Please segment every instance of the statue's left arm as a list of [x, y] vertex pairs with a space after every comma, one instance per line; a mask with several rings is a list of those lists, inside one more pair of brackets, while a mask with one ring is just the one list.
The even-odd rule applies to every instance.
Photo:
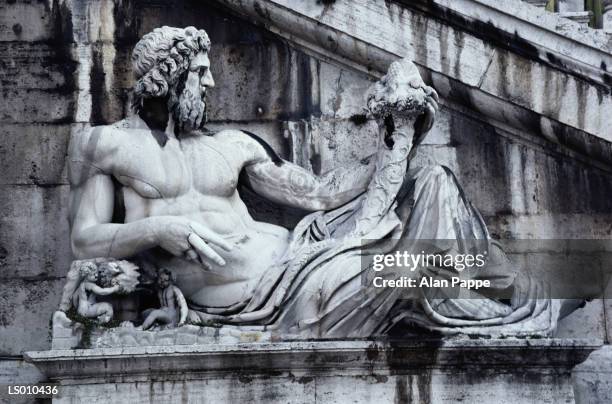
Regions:
[[283, 205], [299, 208], [310, 211], [327, 210], [343, 205], [361, 194], [366, 190], [375, 170], [376, 160], [375, 155], [351, 165], [339, 167], [323, 175], [318, 176], [295, 164], [281, 159], [272, 152], [270, 147], [254, 135], [232, 130], [228, 137], [244, 155], [244, 175], [248, 186], [261, 196]]
[[303, 168], [288, 161], [283, 161], [279, 164], [269, 159], [252, 163], [245, 167], [246, 177], [251, 188], [259, 194], [275, 202], [285, 205], [312, 211], [333, 209], [350, 201], [364, 192], [367, 188], [375, 168], [375, 158], [372, 156], [366, 160], [355, 165], [339, 167], [321, 176], [317, 176]]

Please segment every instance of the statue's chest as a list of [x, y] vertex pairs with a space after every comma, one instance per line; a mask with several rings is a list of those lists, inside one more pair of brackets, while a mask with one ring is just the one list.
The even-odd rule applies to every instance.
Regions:
[[238, 178], [242, 164], [239, 158], [240, 152], [213, 139], [207, 139], [199, 143], [187, 144], [184, 150], [185, 161], [192, 170], [191, 175], [193, 185], [197, 191], [206, 195], [223, 196], [230, 196], [235, 192], [238, 182]]
[[192, 189], [203, 195], [229, 197], [235, 192], [241, 163], [230, 155], [223, 145], [215, 144], [210, 146], [204, 142], [185, 142], [181, 144], [176, 143], [168, 143], [163, 147], [151, 148], [151, 152], [140, 156], [130, 156], [125, 159], [125, 164], [116, 175], [120, 182], [131, 188], [143, 198], [175, 198], [189, 193]]

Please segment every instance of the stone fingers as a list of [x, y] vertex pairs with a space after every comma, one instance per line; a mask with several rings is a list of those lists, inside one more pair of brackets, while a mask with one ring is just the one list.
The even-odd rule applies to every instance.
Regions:
[[185, 252], [185, 254], [187, 259], [191, 261], [197, 261], [199, 257], [195, 250], [191, 249], [190, 249]]
[[216, 234], [212, 231], [201, 225], [197, 223], [192, 223], [190, 226], [197, 235], [203, 240], [209, 243], [212, 243], [223, 249], [227, 251], [231, 251], [233, 247], [225, 240], [220, 236]]
[[425, 133], [429, 132], [432, 128], [434, 123], [436, 112], [436, 110], [434, 106], [430, 103], [428, 103], [426, 108], [427, 110], [425, 114], [425, 119], [423, 125], [423, 133]]
[[226, 264], [225, 260], [210, 247], [200, 236], [195, 233], [189, 234], [188, 240], [200, 257], [201, 261], [204, 263], [208, 259], [221, 266], [223, 266]]
[[439, 96], [435, 89], [429, 86], [425, 86], [424, 89], [425, 92], [427, 96], [433, 98], [437, 105], [439, 102]]

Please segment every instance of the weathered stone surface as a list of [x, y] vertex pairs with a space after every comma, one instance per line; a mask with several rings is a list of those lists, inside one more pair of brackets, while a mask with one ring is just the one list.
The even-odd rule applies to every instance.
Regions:
[[291, 149], [290, 157], [292, 161], [318, 175], [327, 173], [334, 169], [345, 166], [349, 166], [361, 161], [365, 164], [367, 158], [375, 154], [380, 143], [378, 124], [374, 121], [360, 122], [356, 123], [349, 120], [313, 119], [296, 122], [288, 122], [284, 131], [284, 135], [287, 139]]
[[[16, 278], [31, 278], [42, 279], [49, 277], [53, 278], [64, 275], [67, 271], [71, 258], [69, 241], [68, 210], [68, 186], [41, 187], [26, 185], [2, 186], [0, 194], [0, 205], [3, 211], [0, 221], [0, 277], [5, 280]], [[38, 325], [46, 327], [47, 323]], [[6, 304], [11, 304], [9, 299]]]
[[56, 24], [55, 16], [52, 9], [53, 2], [45, 1], [9, 1], [3, 0], [0, 4], [0, 41], [26, 41], [30, 42], [37, 41], [42, 41], [52, 39], [56, 34], [55, 28]]
[[255, 44], [227, 46], [214, 48], [211, 53], [211, 60], [218, 61], [210, 67], [217, 83], [215, 89], [209, 92], [210, 108], [209, 119], [216, 120], [249, 121], [253, 120], [280, 119], [285, 120], [307, 118], [312, 114], [318, 114], [318, 62], [298, 51], [289, 48], [286, 44], [278, 42], [268, 42]]
[[605, 320], [604, 325], [606, 333], [606, 341], [612, 341], [612, 281], [610, 284], [609, 282], [605, 291], [603, 303]]
[[0, 89], [4, 90], [13, 89], [22, 89], [59, 90], [69, 94], [75, 89], [72, 76], [76, 67], [76, 62], [70, 57], [69, 50], [61, 47], [56, 44], [19, 42], [0, 42]]
[[320, 102], [322, 117], [329, 119], [348, 119], [356, 115], [365, 113], [364, 109], [366, 102], [366, 98], [369, 87], [373, 84], [373, 80], [367, 75], [350, 70], [341, 68], [335, 65], [328, 63], [320, 63], [319, 80]]
[[[555, 70], [541, 63], [534, 63], [527, 59], [519, 57], [511, 52], [499, 50], [491, 59], [491, 64], [480, 85], [480, 89], [488, 93], [495, 94], [523, 107], [571, 126], [599, 136], [608, 141], [612, 141], [612, 135], [606, 128], [612, 127], [612, 115], [601, 112], [612, 109], [612, 94], [608, 86], [594, 86], [574, 76], [568, 75], [562, 70]], [[562, 63], [550, 54], [550, 63]]]
[[64, 283], [62, 278], [42, 280], [33, 280], [3, 279], [0, 285], [0, 355], [20, 355], [24, 350], [35, 349], [49, 349], [51, 345], [50, 325], [52, 313], [56, 310]]
[[611, 214], [548, 214], [514, 215], [502, 214], [486, 217], [487, 224], [496, 238], [508, 238], [527, 239], [540, 238], [549, 239], [582, 238], [588, 239], [595, 238], [609, 238], [612, 234], [611, 224], [612, 220]]
[[606, 340], [607, 338], [605, 327], [606, 322], [605, 318], [604, 299], [596, 299], [586, 304], [584, 308], [576, 311], [560, 321], [555, 336], [557, 338], [581, 338], [592, 337]]
[[35, 90], [13, 89], [2, 89], [2, 95], [4, 99], [9, 99], [20, 100], [19, 103], [5, 103], [0, 104], [0, 122], [13, 123], [35, 123], [39, 122], [62, 123], [66, 123], [71, 121], [75, 110], [75, 102], [72, 95], [68, 95], [63, 91]]
[[22, 385], [39, 383], [44, 380], [44, 376], [35, 366], [24, 361], [19, 357], [9, 358], [7, 357], [0, 361], [0, 385], [2, 385], [0, 393], [0, 402], [14, 404], [29, 404], [33, 401], [30, 397], [24, 396], [8, 396], [7, 385]]
[[[458, 340], [454, 341], [385, 342], [343, 341], [158, 347], [122, 348], [29, 352], [26, 357], [43, 369], [47, 376], [61, 383], [63, 393], [58, 402], [87, 399], [125, 397], [135, 402], [148, 402], [153, 399], [171, 402], [207, 397], [216, 402], [232, 401], [236, 398], [263, 399], [267, 402], [351, 402], [364, 403], [376, 401], [423, 402], [449, 403], [458, 401], [480, 402], [494, 396], [502, 403], [561, 402], [574, 400], [569, 370], [601, 345], [597, 341], [545, 340]], [[164, 382], [157, 381], [157, 372], [163, 372]], [[291, 387], [291, 395], [286, 391], [287, 386]]]
[[0, 361], [0, 384], [18, 384], [35, 383], [43, 379], [44, 377], [40, 371], [33, 365], [24, 361], [21, 359], [16, 358], [14, 359], [9, 359]]
[[24, 185], [28, 184], [43, 185], [49, 185], [68, 184], [65, 175], [65, 159], [70, 133], [70, 125], [55, 125], [41, 124], [37, 125], [25, 124], [5, 124], [0, 127], [0, 137], [2, 141], [0, 145], [0, 184], [9, 185]]
[[612, 351], [610, 346], [605, 346], [600, 349], [592, 353], [586, 361], [576, 367], [572, 373], [575, 399], [577, 404], [606, 403], [612, 401]]
[[[499, 4], [489, 0], [452, 2], [443, 0], [432, 2], [359, 2], [337, 1], [330, 7], [310, 1], [291, 6], [284, 0], [268, 0], [263, 2], [218, 0], [222, 3], [279, 33], [296, 45], [348, 66], [376, 75], [398, 56], [408, 56], [427, 69], [435, 87], [442, 97], [469, 105], [483, 114], [506, 124], [523, 126], [519, 123], [538, 121], [527, 130], [536, 130], [549, 137], [551, 125], [559, 126], [554, 132], [574, 134], [578, 128], [600, 139], [608, 139], [604, 133], [609, 123], [605, 109], [610, 79], [606, 67], [612, 64], [608, 38], [601, 31], [579, 32], [575, 25], [570, 29], [556, 28], [564, 19], [536, 9], [517, 0]], [[588, 104], [600, 111], [590, 110], [586, 113], [597, 115], [594, 121], [581, 118], [579, 111], [543, 110], [536, 108], [542, 92], [534, 91], [520, 95], [529, 99], [528, 105], [535, 110], [516, 107], [513, 95], [500, 91], [500, 80], [495, 82], [496, 86], [483, 85], [495, 68], [489, 70], [489, 65], [508, 51], [512, 51], [512, 57], [505, 62], [527, 65], [536, 70], [542, 68], [545, 74], [560, 74], [567, 79], [560, 87], [561, 93], [574, 93], [573, 85], [581, 87], [584, 94], [592, 92], [594, 97]], [[573, 142], [563, 139], [562, 143], [583, 147], [585, 141]], [[554, 120], [540, 118], [538, 114], [555, 116]], [[483, 16], [488, 16], [487, 22], [482, 21]], [[582, 83], [576, 85], [574, 77]], [[577, 121], [583, 125], [574, 127]]]

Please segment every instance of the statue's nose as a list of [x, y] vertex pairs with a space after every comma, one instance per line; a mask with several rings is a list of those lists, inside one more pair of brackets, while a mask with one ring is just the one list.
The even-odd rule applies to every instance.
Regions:
[[215, 86], [215, 82], [212, 75], [210, 71], [208, 70], [202, 78], [201, 83], [205, 88], [211, 88]]

